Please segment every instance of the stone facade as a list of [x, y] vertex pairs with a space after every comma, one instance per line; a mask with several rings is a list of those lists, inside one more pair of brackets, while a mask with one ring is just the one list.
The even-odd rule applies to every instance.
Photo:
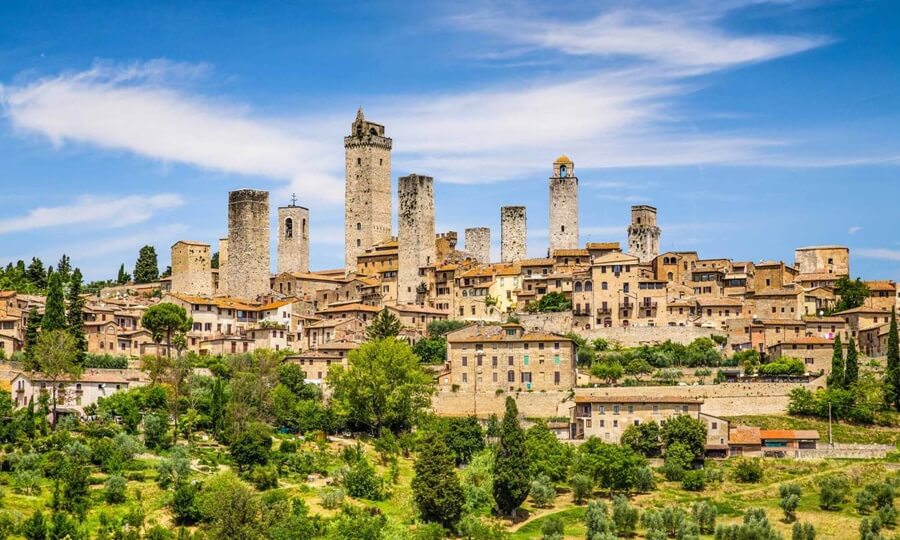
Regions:
[[221, 295], [227, 295], [227, 280], [226, 282], [227, 273], [226, 269], [228, 260], [228, 238], [219, 238], [219, 263], [218, 270], [219, 278], [216, 291], [216, 294]]
[[551, 257], [557, 249], [575, 249], [579, 247], [578, 210], [578, 180], [575, 175], [574, 164], [567, 156], [561, 156], [553, 163], [553, 174], [549, 180], [549, 253]]
[[408, 304], [416, 303], [418, 287], [423, 281], [419, 271], [420, 267], [434, 265], [436, 257], [433, 177], [413, 174], [399, 179], [398, 184], [399, 213], [398, 220], [399, 233], [398, 240], [398, 292], [397, 303]]
[[277, 273], [309, 272], [309, 209], [293, 205], [278, 208], [278, 248]]
[[270, 293], [269, 214], [268, 192], [259, 190], [243, 189], [229, 193], [228, 225], [229, 231], [228, 259], [226, 267], [226, 279], [228, 295], [237, 298], [251, 300]]
[[200, 296], [212, 296], [214, 292], [210, 260], [210, 245], [198, 242], [180, 241], [171, 246], [171, 266], [172, 270], [171, 291], [177, 293]]
[[390, 239], [392, 235], [391, 168], [391, 156], [392, 140], [385, 136], [384, 126], [365, 120], [362, 109], [360, 109], [352, 126], [351, 134], [344, 138], [345, 154], [345, 270], [349, 274], [357, 269], [357, 257], [375, 245]]
[[502, 262], [515, 262], [527, 258], [527, 235], [526, 208], [523, 206], [506, 206], [501, 208], [501, 258]]
[[815, 246], [796, 248], [795, 253], [795, 266], [801, 274], [825, 273], [837, 276], [849, 275], [849, 248], [842, 246], [830, 245], [832, 246]]
[[472, 255], [479, 264], [486, 264], [490, 262], [490, 229], [486, 227], [479, 227], [475, 228], [469, 228], [465, 229], [465, 251]]
[[659, 246], [661, 230], [657, 225], [657, 208], [646, 205], [638, 205], [631, 208], [631, 223], [628, 230], [629, 253], [638, 257], [641, 263], [650, 262], [659, 255]]

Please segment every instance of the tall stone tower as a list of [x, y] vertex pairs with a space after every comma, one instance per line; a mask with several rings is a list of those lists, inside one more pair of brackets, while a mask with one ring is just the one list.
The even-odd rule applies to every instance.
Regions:
[[550, 226], [549, 237], [549, 246], [550, 256], [556, 249], [577, 249], [579, 245], [578, 214], [578, 180], [575, 175], [574, 164], [567, 156], [562, 155], [553, 164], [553, 173], [549, 180], [549, 222]]
[[211, 297], [214, 293], [211, 266], [210, 244], [188, 241], [178, 241], [171, 248], [171, 292], [195, 296]]
[[216, 295], [227, 296], [227, 281], [226, 277], [227, 273], [228, 251], [228, 237], [219, 238], [219, 253], [218, 278], [218, 283], [216, 291]]
[[504, 262], [515, 262], [527, 258], [527, 237], [526, 208], [523, 206], [506, 206], [501, 208], [501, 260]]
[[398, 219], [398, 304], [411, 304], [416, 302], [418, 286], [424, 281], [419, 274], [419, 267], [436, 264], [435, 222], [433, 178], [414, 174], [399, 178], [398, 187], [399, 214]]
[[639, 258], [640, 262], [649, 262], [659, 254], [659, 244], [661, 231], [657, 224], [657, 208], [647, 205], [637, 205], [631, 207], [631, 223], [628, 230], [629, 253]]
[[306, 207], [297, 206], [292, 198], [291, 205], [278, 208], [278, 223], [277, 270], [279, 274], [287, 272], [309, 272], [309, 211]]
[[226, 281], [228, 295], [239, 299], [253, 300], [270, 292], [269, 217], [268, 191], [243, 189], [229, 192], [228, 225], [228, 258], [226, 266]]
[[344, 138], [345, 154], [345, 267], [347, 273], [354, 272], [357, 266], [357, 257], [376, 244], [390, 239], [392, 234], [391, 171], [391, 157], [392, 139], [385, 137], [384, 126], [366, 120], [361, 107], [352, 125], [351, 134]]
[[478, 263], [485, 264], [490, 263], [490, 229], [486, 227], [479, 227], [475, 228], [469, 228], [465, 229], [465, 251], [473, 255]]

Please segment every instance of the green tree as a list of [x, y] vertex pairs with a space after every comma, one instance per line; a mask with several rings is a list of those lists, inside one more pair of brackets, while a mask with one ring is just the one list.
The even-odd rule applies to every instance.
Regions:
[[870, 291], [867, 285], [859, 278], [853, 280], [846, 276], [842, 276], [835, 282], [835, 291], [839, 299], [834, 310], [838, 312], [862, 306], [865, 301], [870, 295]]
[[250, 488], [233, 473], [226, 472], [217, 474], [206, 481], [203, 488], [197, 496], [197, 507], [202, 517], [208, 523], [211, 539], [254, 540], [264, 537], [260, 530], [260, 507], [258, 499]]
[[574, 499], [576, 503], [581, 503], [590, 496], [593, 490], [593, 481], [591, 477], [585, 474], [574, 474], [570, 480], [570, 486], [572, 490]]
[[135, 283], [147, 283], [155, 281], [159, 278], [159, 273], [157, 255], [154, 246], [146, 245], [141, 248], [135, 265], [134, 274], [134, 279]]
[[54, 273], [49, 280], [47, 297], [46, 298], [45, 309], [41, 325], [42, 331], [62, 330], [67, 327], [66, 316], [66, 311], [62, 280], [58, 273]]
[[519, 423], [517, 406], [513, 398], [507, 396], [505, 413], [502, 421], [500, 437], [496, 452], [494, 471], [493, 494], [499, 510], [505, 514], [515, 517], [516, 510], [527, 497], [530, 489], [530, 484], [528, 476], [529, 463], [525, 442], [525, 435]]
[[465, 499], [463, 491], [455, 471], [453, 455], [438, 434], [432, 432], [425, 435], [420, 443], [420, 450], [414, 465], [415, 476], [411, 484], [414, 500], [424, 521], [438, 523], [449, 529], [454, 529], [461, 516]]
[[842, 388], [844, 385], [844, 377], [845, 365], [842, 342], [839, 334], [835, 339], [833, 347], [833, 352], [831, 368], [831, 372], [828, 377], [827, 384], [829, 388]]
[[131, 276], [126, 272], [124, 262], [120, 267], [118, 273], [116, 283], [120, 285], [125, 285], [131, 280]]
[[545, 422], [539, 421], [527, 430], [525, 443], [529, 462], [529, 474], [532, 479], [544, 474], [553, 482], [563, 482], [566, 478], [568, 465], [572, 455], [572, 447], [558, 439], [555, 434], [550, 431]]
[[551, 506], [556, 496], [556, 490], [551, 480], [546, 475], [540, 474], [532, 480], [530, 487], [529, 493], [536, 507], [541, 508], [546, 508]]
[[892, 309], [891, 317], [888, 336], [887, 359], [887, 364], [885, 376], [885, 401], [888, 406], [900, 411], [900, 335], [898, 335], [898, 326], [896, 314], [896, 310]]
[[654, 420], [636, 425], [629, 425], [622, 434], [620, 441], [621, 443], [629, 446], [646, 457], [657, 457], [660, 453], [661, 442], [660, 441], [660, 430], [659, 426]]
[[58, 384], [60, 380], [75, 379], [80, 376], [82, 370], [77, 362], [78, 352], [76, 341], [72, 336], [63, 330], [49, 330], [41, 333], [34, 348], [33, 357], [33, 364], [47, 381], [51, 383], [52, 411], [53, 426], [55, 426], [57, 417], [58, 395]]
[[328, 385], [332, 390], [331, 402], [335, 411], [355, 426], [364, 428], [378, 434], [383, 426], [395, 432], [409, 430], [418, 420], [430, 405], [430, 398], [434, 390], [432, 377], [424, 371], [410, 347], [404, 342], [390, 338], [366, 342], [349, 353], [347, 369], [338, 366], [329, 371], [327, 378]]
[[572, 309], [572, 302], [559, 292], [554, 291], [546, 294], [536, 302], [530, 302], [526, 307], [526, 311], [533, 312], [560, 312], [567, 311]]
[[616, 532], [619, 537], [630, 537], [634, 535], [639, 519], [639, 511], [635, 508], [629, 505], [628, 500], [625, 496], [618, 495], [613, 498], [612, 513], [612, 520], [615, 526]]
[[484, 433], [476, 417], [472, 416], [450, 418], [445, 421], [444, 438], [446, 444], [455, 458], [457, 465], [461, 465], [469, 462], [472, 456], [484, 448]]
[[84, 300], [81, 296], [83, 278], [80, 269], [76, 268], [71, 274], [69, 285], [67, 309], [68, 330], [75, 340], [77, 349], [79, 350], [77, 361], [83, 365], [87, 350], [87, 341], [85, 336], [83, 316], [84, 304]]
[[398, 317], [385, 308], [376, 315], [370, 324], [366, 329], [366, 336], [371, 341], [376, 341], [396, 337], [403, 329], [403, 325]]
[[419, 357], [422, 363], [427, 364], [440, 364], [446, 361], [446, 340], [442, 337], [437, 338], [424, 338], [417, 341], [413, 348], [414, 353]]
[[219, 251], [215, 251], [212, 255], [210, 261], [210, 265], [212, 269], [219, 269], [220, 261], [220, 253]]
[[816, 540], [816, 534], [814, 526], [810, 523], [795, 522], [792, 528], [791, 540]]
[[184, 308], [173, 303], [163, 302], [147, 308], [141, 318], [141, 325], [151, 333], [155, 342], [159, 344], [165, 337], [166, 345], [166, 356], [171, 357], [172, 338], [175, 333], [189, 331], [193, 323], [192, 319], [188, 316]]
[[786, 521], [791, 522], [796, 521], [796, 510], [799, 505], [800, 499], [802, 494], [800, 486], [796, 484], [780, 484], [779, 489], [780, 500], [779, 505], [784, 513]]
[[848, 350], [845, 364], [845, 368], [843, 380], [843, 386], [848, 389], [858, 381], [859, 374], [858, 363], [858, 352], [856, 347], [855, 340], [851, 338], [848, 346]]
[[125, 478], [119, 475], [110, 475], [105, 483], [104, 500], [110, 504], [118, 504], [123, 502], [127, 499], [126, 492], [127, 483]]
[[820, 491], [819, 496], [819, 504], [822, 509], [831, 511], [838, 510], [845, 500], [850, 488], [848, 478], [842, 474], [835, 474], [821, 479], [819, 482]]
[[71, 262], [69, 256], [64, 253], [60, 258], [56, 268], [56, 272], [59, 273], [63, 281], [64, 282], [68, 282], [71, 276], [72, 271]]
[[44, 516], [40, 509], [37, 509], [32, 515], [32, 516], [23, 522], [20, 531], [26, 540], [46, 540], [48, 537], [48, 531]]
[[742, 458], [738, 460], [734, 469], [734, 477], [738, 482], [747, 483], [757, 483], [762, 480], [764, 472], [759, 458], [754, 458], [750, 459]]
[[42, 290], [47, 288], [48, 282], [48, 274], [44, 267], [43, 263], [40, 258], [33, 257], [25, 273], [25, 277], [35, 288]]
[[617, 537], [614, 533], [615, 525], [609, 517], [607, 506], [603, 501], [593, 501], [589, 503], [585, 516], [585, 522], [587, 530], [586, 536], [587, 540], [611, 540]]
[[26, 323], [26, 330], [24, 346], [25, 355], [30, 368], [33, 355], [33, 350], [39, 336], [41, 321], [41, 316], [36, 307], [33, 306], [28, 313]]
[[257, 422], [252, 422], [237, 437], [230, 446], [230, 451], [232, 458], [237, 465], [239, 471], [245, 471], [256, 465], [266, 465], [270, 458], [272, 443], [272, 434], [267, 425]]
[[664, 446], [666, 447], [675, 442], [682, 442], [688, 446], [696, 459], [702, 458], [705, 453], [707, 434], [707, 429], [705, 424], [701, 421], [686, 414], [675, 416], [663, 422], [661, 427], [660, 434]]

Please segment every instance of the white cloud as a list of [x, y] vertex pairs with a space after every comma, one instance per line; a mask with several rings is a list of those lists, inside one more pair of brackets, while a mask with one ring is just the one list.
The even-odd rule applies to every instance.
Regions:
[[900, 250], [884, 248], [856, 248], [851, 251], [853, 255], [865, 258], [892, 261], [900, 261]]
[[38, 207], [21, 216], [0, 219], [0, 234], [25, 231], [53, 227], [93, 224], [107, 228], [116, 228], [143, 222], [151, 218], [156, 212], [177, 207], [183, 205], [183, 199], [178, 194], [159, 194], [155, 195], [132, 195], [121, 197], [103, 197], [88, 195], [77, 197], [72, 204], [53, 207]]
[[125, 150], [153, 159], [180, 163], [227, 172], [291, 182], [290, 187], [306, 199], [339, 201], [343, 192], [337, 175], [342, 165], [340, 146], [316, 141], [282, 125], [275, 120], [256, 118], [243, 107], [213, 101], [177, 88], [187, 76], [193, 77], [204, 71], [204, 67], [154, 61], [126, 66], [97, 65], [90, 70], [42, 79], [26, 84], [4, 88], [1, 94], [8, 116], [17, 128], [46, 136], [57, 145], [66, 142], [85, 143], [108, 149]]
[[862, 230], [862, 227], [858, 226], [851, 226], [848, 230], [848, 234], [852, 235]]

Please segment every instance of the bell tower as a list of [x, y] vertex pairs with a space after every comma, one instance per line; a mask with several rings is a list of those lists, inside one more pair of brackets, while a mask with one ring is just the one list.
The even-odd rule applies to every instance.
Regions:
[[578, 180], [575, 175], [574, 164], [566, 155], [562, 155], [553, 162], [553, 173], [549, 180], [549, 221], [550, 227], [549, 242], [549, 255], [552, 256], [554, 251], [560, 249], [577, 249], [579, 245], [578, 212]]

